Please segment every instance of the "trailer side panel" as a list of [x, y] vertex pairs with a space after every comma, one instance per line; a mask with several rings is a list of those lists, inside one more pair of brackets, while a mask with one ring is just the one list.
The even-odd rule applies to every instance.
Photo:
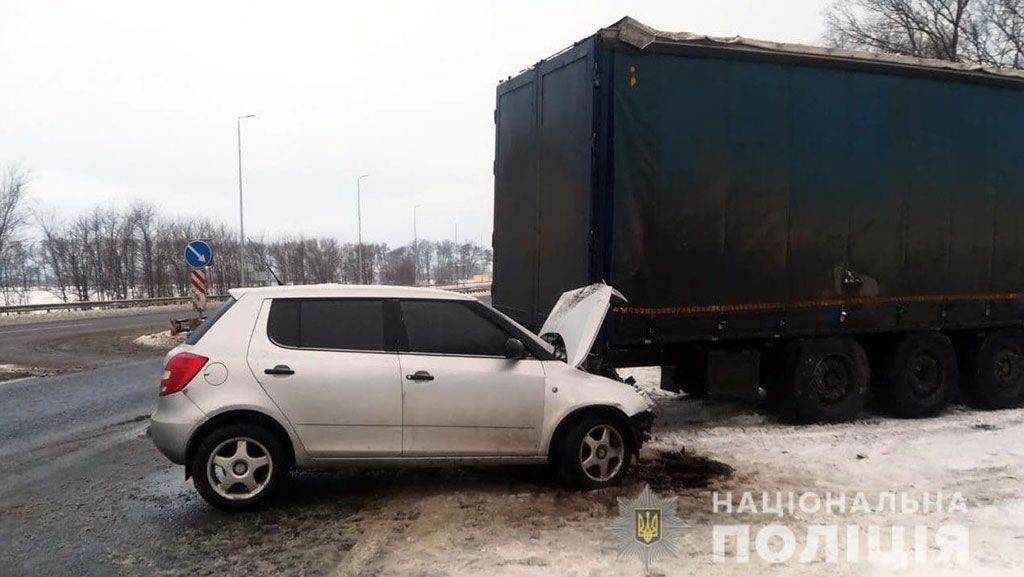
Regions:
[[499, 86], [496, 137], [494, 268], [493, 301], [498, 308], [527, 326], [539, 327], [561, 293], [590, 282], [590, 242], [594, 85], [594, 40], [588, 40]]
[[612, 55], [613, 227], [605, 241], [611, 254], [609, 281], [631, 299], [629, 306], [620, 308], [610, 335], [614, 344], [651, 344], [695, 340], [979, 326], [1019, 322], [1022, 317], [1024, 235], [1009, 222], [1020, 222], [1024, 193], [1024, 166], [1019, 138], [1024, 132], [1024, 89], [870, 72], [719, 58], [699, 58], [623, 49]]

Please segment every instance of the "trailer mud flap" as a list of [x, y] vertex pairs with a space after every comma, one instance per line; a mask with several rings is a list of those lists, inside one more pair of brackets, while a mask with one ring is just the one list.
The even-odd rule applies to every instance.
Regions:
[[758, 400], [761, 396], [760, 381], [760, 352], [756, 350], [748, 350], [730, 351], [721, 350], [717, 351], [709, 351], [707, 355], [707, 398], [734, 399], [752, 401]]
[[678, 365], [662, 366], [660, 388], [668, 391], [685, 393], [693, 397], [713, 399], [730, 399], [756, 401], [763, 397], [761, 382], [760, 351], [751, 349], [731, 350], [698, 350], [680, 356]]

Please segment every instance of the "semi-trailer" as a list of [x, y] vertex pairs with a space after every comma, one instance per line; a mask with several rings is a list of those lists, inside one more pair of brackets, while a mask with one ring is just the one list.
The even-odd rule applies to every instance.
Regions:
[[494, 307], [537, 330], [563, 291], [592, 283], [607, 282], [627, 299], [613, 305], [586, 364], [594, 372], [641, 365], [662, 365], [662, 388], [711, 397], [768, 397], [783, 414], [800, 422], [853, 419], [872, 392], [896, 416], [923, 417], [938, 414], [958, 388], [973, 405], [996, 409], [1020, 403], [1024, 384], [1024, 72], [934, 60], [658, 31], [627, 17], [505, 81], [497, 86], [494, 221]]

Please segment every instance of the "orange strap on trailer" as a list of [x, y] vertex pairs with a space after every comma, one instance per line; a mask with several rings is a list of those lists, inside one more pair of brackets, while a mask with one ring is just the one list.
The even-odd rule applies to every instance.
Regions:
[[650, 307], [616, 306], [612, 308], [613, 312], [634, 315], [660, 316], [667, 315], [682, 315], [794, 309], [819, 308], [838, 306], [862, 305], [899, 304], [931, 302], [994, 301], [1003, 301], [1024, 300], [1024, 293], [983, 293], [981, 294], [936, 295], [880, 296], [820, 299], [786, 302], [692, 305], [668, 307]]

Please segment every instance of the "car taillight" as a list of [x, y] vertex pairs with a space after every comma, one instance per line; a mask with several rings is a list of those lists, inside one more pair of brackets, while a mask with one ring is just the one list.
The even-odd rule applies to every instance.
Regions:
[[159, 396], [164, 396], [181, 391], [190, 382], [206, 363], [208, 358], [190, 353], [179, 353], [170, 359], [165, 366], [163, 376], [160, 385]]

